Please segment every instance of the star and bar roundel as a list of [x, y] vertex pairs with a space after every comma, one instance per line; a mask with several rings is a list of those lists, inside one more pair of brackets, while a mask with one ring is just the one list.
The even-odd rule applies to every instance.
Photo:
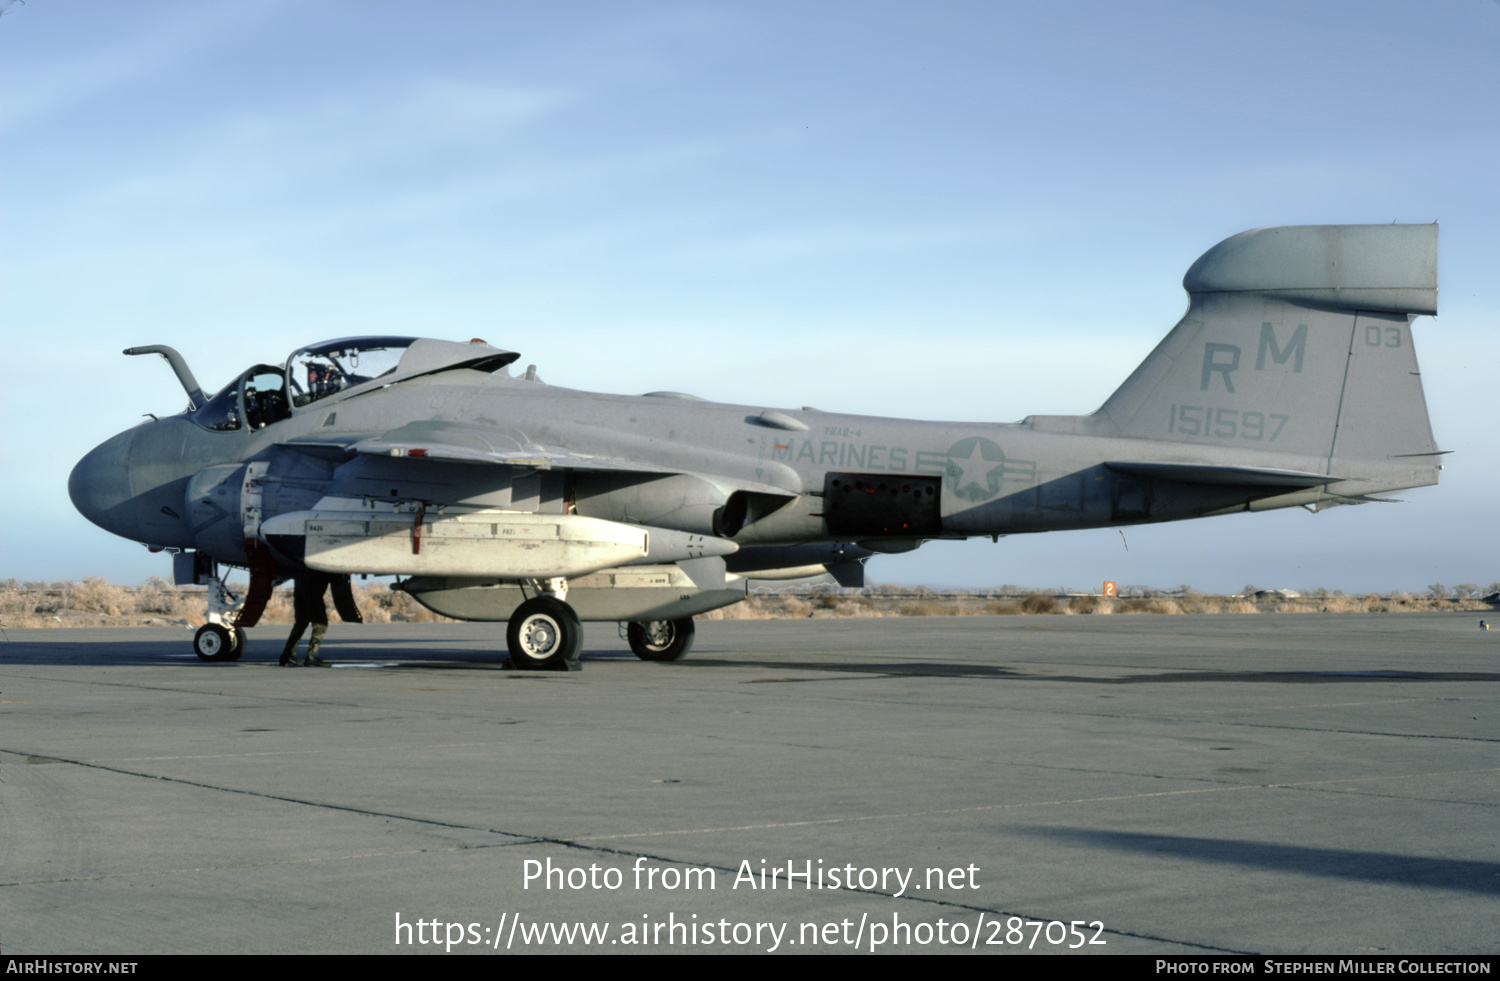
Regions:
[[998, 444], [983, 436], [971, 436], [959, 440], [947, 452], [945, 481], [953, 494], [961, 499], [973, 502], [987, 501], [999, 494], [1005, 481], [1020, 481], [1029, 484], [1035, 480], [1036, 467], [1034, 461], [1009, 460]]

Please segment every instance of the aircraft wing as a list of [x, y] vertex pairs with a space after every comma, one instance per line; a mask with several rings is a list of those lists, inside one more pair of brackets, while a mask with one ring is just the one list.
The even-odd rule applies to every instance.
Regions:
[[[597, 453], [556, 445], [541, 445], [519, 430], [461, 422], [424, 420], [413, 422], [383, 433], [359, 435], [338, 440], [320, 440], [313, 436], [282, 442], [277, 445], [328, 459], [345, 460], [360, 457], [499, 466], [545, 470], [654, 475], [692, 474], [729, 488], [793, 498], [802, 492], [801, 479], [783, 463], [745, 459], [720, 451], [652, 442], [632, 443], [616, 435], [608, 440], [614, 452]], [[592, 448], [591, 434], [581, 430], [578, 441]]]
[[397, 440], [382, 436], [360, 441], [349, 448], [356, 453], [391, 457], [482, 464], [493, 464], [546, 470], [553, 469], [647, 473], [676, 473], [681, 471], [635, 461], [530, 445], [511, 448], [500, 447], [484, 448], [429, 440], [409, 441]]
[[521, 467], [546, 470], [559, 469], [647, 473], [678, 473], [676, 469], [633, 460], [538, 445], [521, 432], [455, 423], [420, 421], [383, 433], [350, 440], [325, 441], [314, 438], [288, 441], [279, 445], [316, 455], [346, 458], [358, 455]]
[[1111, 461], [1104, 464], [1110, 469], [1128, 476], [1181, 483], [1223, 486], [1302, 489], [1346, 481], [1352, 478], [1335, 475], [1283, 469], [1225, 465], [1185, 464], [1142, 462], [1123, 462]]

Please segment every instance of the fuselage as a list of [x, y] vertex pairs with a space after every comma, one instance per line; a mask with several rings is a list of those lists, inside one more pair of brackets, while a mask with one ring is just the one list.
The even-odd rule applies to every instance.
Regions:
[[[789, 498], [775, 513], [746, 523], [731, 536], [742, 545], [785, 545], [853, 537], [863, 540], [993, 535], [1167, 520], [1246, 508], [1251, 498], [1240, 488], [1209, 488], [1154, 481], [1150, 488], [1103, 465], [1113, 460], [1191, 463], [1220, 461], [1313, 471], [1327, 461], [1267, 449], [1089, 435], [1087, 417], [995, 424], [919, 421], [802, 410], [780, 410], [669, 397], [587, 393], [497, 374], [458, 369], [315, 402], [261, 428], [214, 432], [194, 422], [192, 412], [145, 422], [99, 445], [75, 467], [68, 487], [77, 508], [92, 521], [115, 534], [161, 547], [195, 548], [214, 512], [194, 516], [187, 489], [194, 476], [263, 460], [267, 462], [265, 516], [307, 506], [325, 491], [350, 446], [417, 419], [443, 424], [469, 434], [477, 447], [564, 447], [577, 454], [635, 461], [662, 473], [694, 474], [726, 489], [754, 487]], [[939, 525], [907, 536], [870, 526], [842, 536], [830, 532], [824, 501], [838, 479], [840, 490], [859, 480], [858, 492], [895, 495], [904, 482], [931, 480]], [[411, 466], [408, 478], [387, 490], [390, 497], [432, 499], [422, 468]], [[586, 501], [598, 475], [572, 473], [566, 493]]]

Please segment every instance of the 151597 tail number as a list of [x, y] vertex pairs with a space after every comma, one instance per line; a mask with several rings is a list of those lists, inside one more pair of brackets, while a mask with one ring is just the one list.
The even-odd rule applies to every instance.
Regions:
[[1172, 404], [1168, 433], [1186, 436], [1200, 436], [1208, 438], [1274, 442], [1290, 418], [1287, 414], [1179, 404]]

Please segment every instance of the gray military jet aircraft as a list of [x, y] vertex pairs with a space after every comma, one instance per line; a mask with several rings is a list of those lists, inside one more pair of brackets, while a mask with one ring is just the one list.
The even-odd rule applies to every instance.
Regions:
[[[433, 611], [466, 620], [508, 621], [507, 646], [516, 668], [576, 664], [584, 621], [620, 621], [637, 656], [672, 661], [689, 650], [694, 615], [745, 599], [748, 579], [793, 579], [828, 572], [845, 586], [863, 583], [863, 562], [873, 554], [908, 551], [929, 540], [1147, 523], [1295, 506], [1318, 510], [1437, 482], [1439, 466], [1409, 326], [1414, 316], [1437, 313], [1437, 225], [1270, 227], [1235, 235], [1198, 258], [1183, 280], [1191, 301], [1184, 317], [1100, 409], [1084, 416], [1032, 416], [1011, 424], [912, 421], [716, 403], [673, 392], [627, 396], [568, 391], [506, 369], [519, 355], [483, 344], [376, 335], [304, 346], [280, 365], [256, 364], [210, 399], [176, 351], [159, 345], [125, 351], [166, 357], [192, 402], [180, 415], [144, 422], [91, 450], [70, 475], [69, 494], [80, 512], [107, 531], [177, 553], [177, 581], [211, 584], [209, 620], [194, 640], [204, 660], [235, 660], [275, 585], [301, 570], [405, 576], [398, 586]], [[251, 581], [244, 598], [225, 592], [218, 566], [247, 567]]]

